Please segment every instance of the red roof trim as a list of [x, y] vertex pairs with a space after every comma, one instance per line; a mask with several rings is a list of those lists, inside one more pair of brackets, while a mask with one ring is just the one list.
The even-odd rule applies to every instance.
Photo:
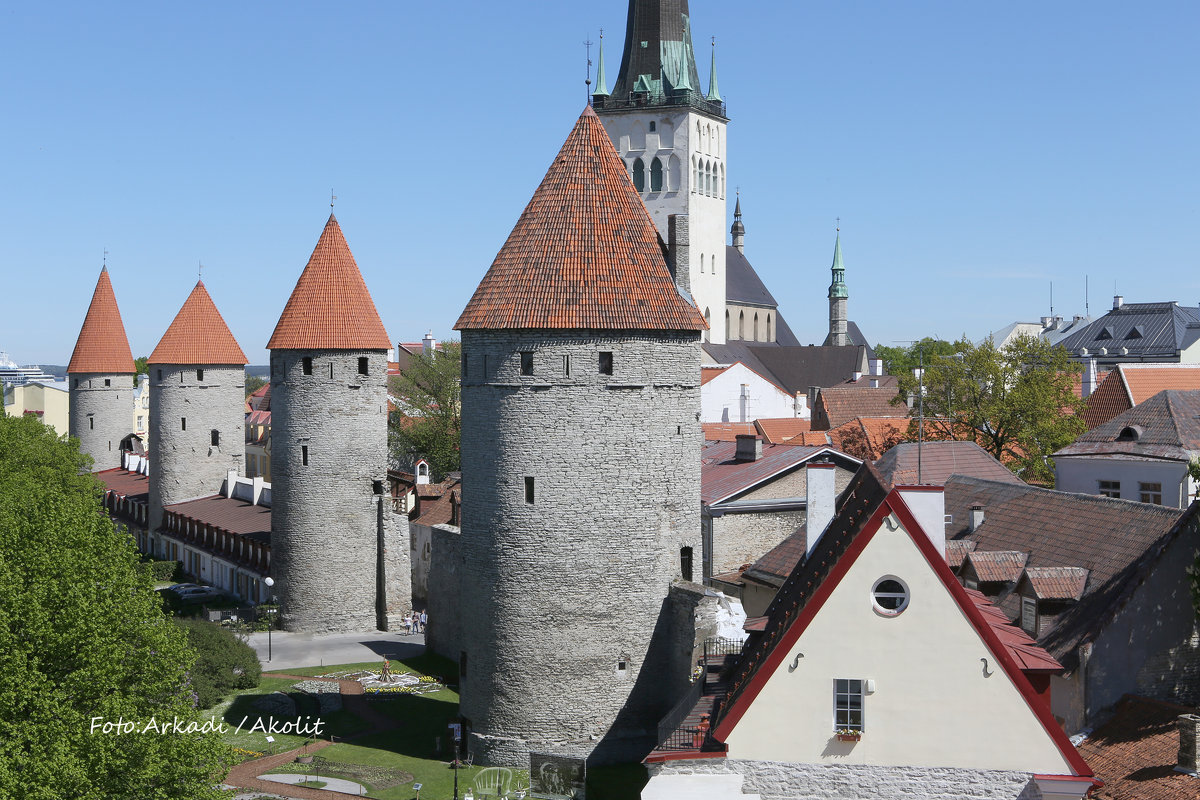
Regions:
[[683, 751], [681, 752], [667, 752], [652, 754], [643, 759], [643, 763], [660, 763], [670, 761], [690, 760], [701, 759], [726, 758], [726, 753], [722, 752], [705, 752]]
[[774, 674], [817, 613], [878, 531], [887, 513], [896, 513], [905, 530], [972, 625], [992, 655], [1005, 671], [1064, 758], [1080, 777], [1094, 778], [1093, 773], [1070, 742], [1013, 658], [948, 567], [903, 500], [900, 490], [942, 491], [942, 487], [906, 486], [892, 489], [830, 571], [800, 615], [784, 632], [765, 660], [713, 731], [714, 738], [724, 743], [766, 683]]

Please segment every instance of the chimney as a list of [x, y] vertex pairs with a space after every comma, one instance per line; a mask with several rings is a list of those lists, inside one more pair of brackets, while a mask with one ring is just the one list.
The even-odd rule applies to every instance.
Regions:
[[803, 419], [811, 419], [811, 409], [809, 405], [807, 394], [797, 392], [795, 396], [794, 408], [796, 417]]
[[858, 371], [854, 371], [852, 374], [852, 381], [856, 383], [862, 378], [863, 375], [864, 374]]
[[1049, 316], [1043, 316], [1040, 318], [1041, 326], [1044, 330], [1052, 328], [1053, 317]]
[[1097, 368], [1095, 359], [1088, 359], [1086, 362], [1082, 380], [1081, 393], [1082, 398], [1086, 399], [1097, 387]]
[[815, 409], [818, 396], [821, 388], [817, 386], [810, 386], [807, 393], [808, 401], [808, 407], [811, 409]]
[[982, 525], [985, 519], [984, 506], [976, 504], [971, 506], [970, 511], [970, 518], [969, 531], [973, 533]]
[[222, 494], [228, 499], [232, 498], [234, 494], [234, 490], [236, 486], [238, 476], [238, 472], [235, 468], [227, 471], [226, 479]]
[[738, 434], [736, 437], [736, 447], [735, 460], [739, 462], [750, 462], [757, 461], [762, 455], [762, 440], [753, 434]]
[[1178, 717], [1177, 724], [1179, 728], [1179, 742], [1176, 771], [1198, 776], [1198, 739], [1200, 739], [1200, 716], [1193, 714], [1185, 714]]
[[677, 287], [680, 291], [691, 296], [690, 281], [689, 243], [690, 245], [688, 215], [682, 214], [668, 215], [668, 241], [670, 265], [671, 271]]
[[437, 343], [436, 339], [433, 336], [432, 331], [428, 331], [425, 335], [422, 340], [423, 353], [427, 358], [431, 358], [435, 351]]
[[836, 466], [829, 462], [815, 462], [806, 465], [806, 523], [807, 555], [811, 555], [825, 530], [834, 518], [836, 494], [835, 487]]
[[748, 422], [750, 399], [749, 384], [741, 384], [739, 398], [739, 411], [740, 417], [738, 421], [743, 423]]
[[1113, 302], [1113, 310], [1120, 309], [1123, 305], [1123, 296], [1115, 295]]
[[941, 558], [945, 559], [945, 515], [944, 486], [907, 486], [896, 489]]

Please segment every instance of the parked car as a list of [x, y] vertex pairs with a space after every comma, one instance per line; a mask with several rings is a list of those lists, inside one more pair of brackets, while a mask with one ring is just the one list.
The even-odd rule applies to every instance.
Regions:
[[173, 585], [164, 588], [161, 590], [170, 592], [174, 594], [178, 594], [183, 591], [196, 588], [203, 588], [199, 584], [189, 583], [181, 583]]
[[187, 602], [198, 602], [220, 598], [225, 596], [225, 593], [219, 589], [209, 586], [196, 586], [196, 587], [184, 589], [176, 593], [181, 600]]

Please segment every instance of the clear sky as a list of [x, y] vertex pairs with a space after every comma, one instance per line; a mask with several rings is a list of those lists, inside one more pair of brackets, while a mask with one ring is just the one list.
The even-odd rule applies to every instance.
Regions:
[[[19, 363], [68, 363], [105, 251], [134, 355], [148, 355], [194, 285], [200, 261], [205, 283], [252, 363], [266, 363], [265, 344], [326, 220], [331, 189], [338, 195], [336, 213], [393, 340], [416, 341], [429, 329], [444, 339], [584, 106], [585, 39], [604, 37], [610, 82], [619, 65], [627, 2], [484, 2], [21, 3], [5, 0], [0, 7], [0, 233], [3, 237], [0, 344]], [[993, 329], [1048, 314], [1053, 280], [1055, 312], [1082, 315], [1087, 275], [1093, 316], [1111, 307], [1114, 284], [1127, 301], [1200, 302], [1200, 4], [1193, 2], [725, 2], [690, 0], [702, 85], [708, 85], [709, 37], [716, 35], [719, 83], [729, 109], [729, 186], [742, 188], [747, 253], [802, 343], [824, 340], [835, 218], [841, 217], [850, 314], [873, 344], [930, 336], [980, 338]]]

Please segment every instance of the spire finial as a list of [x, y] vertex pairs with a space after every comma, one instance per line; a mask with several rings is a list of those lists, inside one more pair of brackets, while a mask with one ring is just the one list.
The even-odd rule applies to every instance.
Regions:
[[202, 272], [203, 266], [202, 261], [198, 259], [198, 282], [202, 280]]
[[337, 197], [334, 193], [334, 191], [331, 187], [331, 200], [330, 204], [331, 212], [332, 214], [332, 209], [334, 208], [334, 204], [337, 198]]
[[835, 230], [836, 232], [840, 232], [840, 216], [834, 219], [836, 219], [836, 225]]
[[102, 269], [106, 271], [106, 266], [107, 256], [109, 252], [106, 247], [103, 250], [102, 265]]

